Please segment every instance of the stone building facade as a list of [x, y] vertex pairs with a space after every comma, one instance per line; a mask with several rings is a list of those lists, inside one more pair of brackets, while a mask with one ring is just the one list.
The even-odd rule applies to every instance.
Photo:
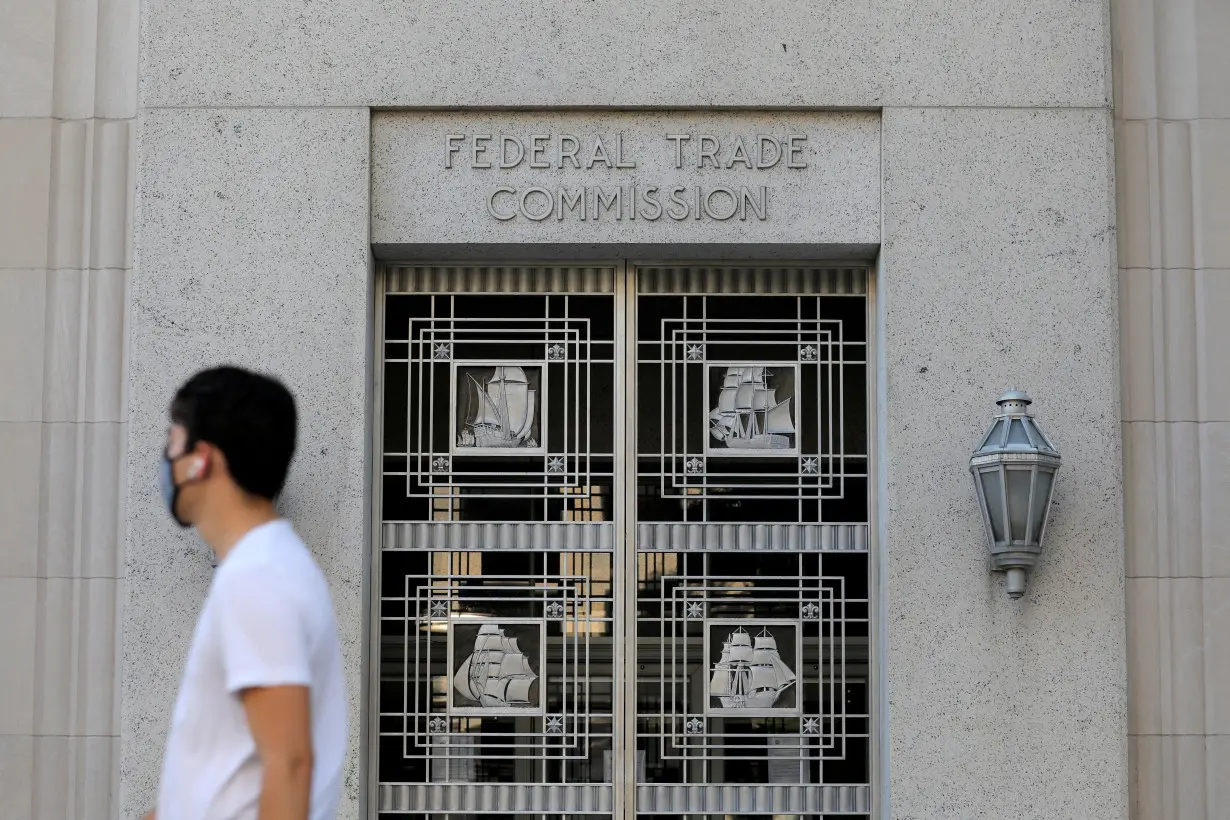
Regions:
[[[351, 673], [353, 745], [342, 818], [522, 811], [547, 816], [759, 814], [798, 816], [1210, 819], [1230, 816], [1225, 597], [1229, 591], [1230, 337], [1220, 319], [1230, 300], [1230, 15], [1217, 0], [978, 3], [538, 3], [139, 3], [134, 0], [16, 0], [0, 10], [0, 618], [0, 817], [133, 818], [151, 804], [175, 685], [211, 567], [203, 545], [169, 526], [155, 484], [169, 395], [199, 366], [229, 361], [279, 373], [301, 403], [301, 443], [283, 503], [330, 578]], [[990, 571], [968, 459], [1005, 387], [1032, 393], [1038, 420], [1064, 454], [1044, 556], [1018, 601]], [[780, 694], [748, 713], [719, 675], [744, 623], [776, 643]], [[463, 673], [500, 630], [525, 660], [525, 695], [481, 701]], [[476, 610], [465, 591], [475, 578], [517, 586], [519, 610]], [[413, 625], [446, 657], [419, 670], [393, 646]], [[519, 752], [476, 751], [469, 726], [504, 726]], [[531, 330], [542, 354], [491, 352]], [[534, 477], [516, 485], [492, 483], [496, 464]], [[741, 384], [758, 404], [732, 430]], [[648, 594], [683, 589], [670, 617]], [[690, 662], [665, 666], [669, 629]], [[569, 674], [558, 650], [604, 671]], [[834, 445], [821, 409], [849, 422]], [[532, 602], [528, 588], [584, 590]], [[788, 471], [789, 513], [771, 507]], [[516, 505], [483, 505], [483, 494], [516, 496]], [[441, 372], [442, 394], [412, 386]], [[413, 578], [428, 595], [410, 615]], [[698, 411], [700, 434], [676, 426]]]

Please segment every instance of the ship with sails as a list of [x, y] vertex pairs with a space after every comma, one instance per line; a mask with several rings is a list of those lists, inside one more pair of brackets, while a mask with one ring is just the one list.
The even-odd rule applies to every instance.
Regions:
[[480, 448], [533, 448], [538, 446], [532, 435], [536, 409], [536, 391], [531, 388], [524, 369], [516, 366], [496, 366], [490, 378], [480, 382], [471, 374], [467, 374], [468, 384], [469, 412], [457, 437], [457, 446]]
[[708, 693], [718, 699], [723, 708], [768, 708], [773, 706], [781, 694], [797, 680], [796, 675], [780, 657], [774, 637], [765, 628], [753, 639], [743, 628], [737, 628], [724, 642], [720, 658], [714, 665]]
[[472, 652], [462, 663], [453, 678], [453, 687], [465, 699], [476, 702], [483, 707], [509, 707], [522, 708], [534, 706], [529, 697], [532, 684], [537, 678], [525, 655], [518, 646], [516, 637], [505, 636], [503, 628], [496, 624], [483, 624], [479, 629]]
[[731, 449], [770, 450], [791, 448], [791, 438], [796, 432], [792, 417], [789, 398], [778, 402], [775, 389], [769, 386], [768, 381], [772, 374], [765, 366], [734, 366], [726, 368], [716, 405], [710, 412], [710, 430], [712, 437]]

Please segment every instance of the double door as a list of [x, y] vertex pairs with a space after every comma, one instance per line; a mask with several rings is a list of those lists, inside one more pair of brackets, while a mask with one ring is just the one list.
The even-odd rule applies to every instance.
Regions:
[[377, 403], [369, 779], [373, 817], [871, 816], [872, 745], [870, 639], [869, 277], [865, 267], [632, 266], [486, 267], [388, 266], [382, 273], [377, 318]]

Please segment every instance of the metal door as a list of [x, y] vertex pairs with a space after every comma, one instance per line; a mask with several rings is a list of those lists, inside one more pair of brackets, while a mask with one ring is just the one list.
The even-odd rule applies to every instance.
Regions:
[[869, 276], [864, 267], [613, 266], [478, 267], [390, 266], [383, 270], [377, 307], [376, 460], [368, 728], [371, 817], [871, 816], [870, 634]]

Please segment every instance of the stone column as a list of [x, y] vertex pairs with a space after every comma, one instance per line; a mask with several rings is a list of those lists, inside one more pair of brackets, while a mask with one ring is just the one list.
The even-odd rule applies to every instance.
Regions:
[[134, 0], [8, 0], [0, 6], [0, 818], [116, 818], [119, 748], [117, 683], [124, 513], [126, 290], [131, 259], [132, 167], [136, 96], [138, 2]]
[[1222, 820], [1230, 816], [1230, 591], [1230, 304], [1230, 42], [1230, 7], [1222, 0], [1113, 0], [1122, 354], [1132, 809], [1139, 820]]

